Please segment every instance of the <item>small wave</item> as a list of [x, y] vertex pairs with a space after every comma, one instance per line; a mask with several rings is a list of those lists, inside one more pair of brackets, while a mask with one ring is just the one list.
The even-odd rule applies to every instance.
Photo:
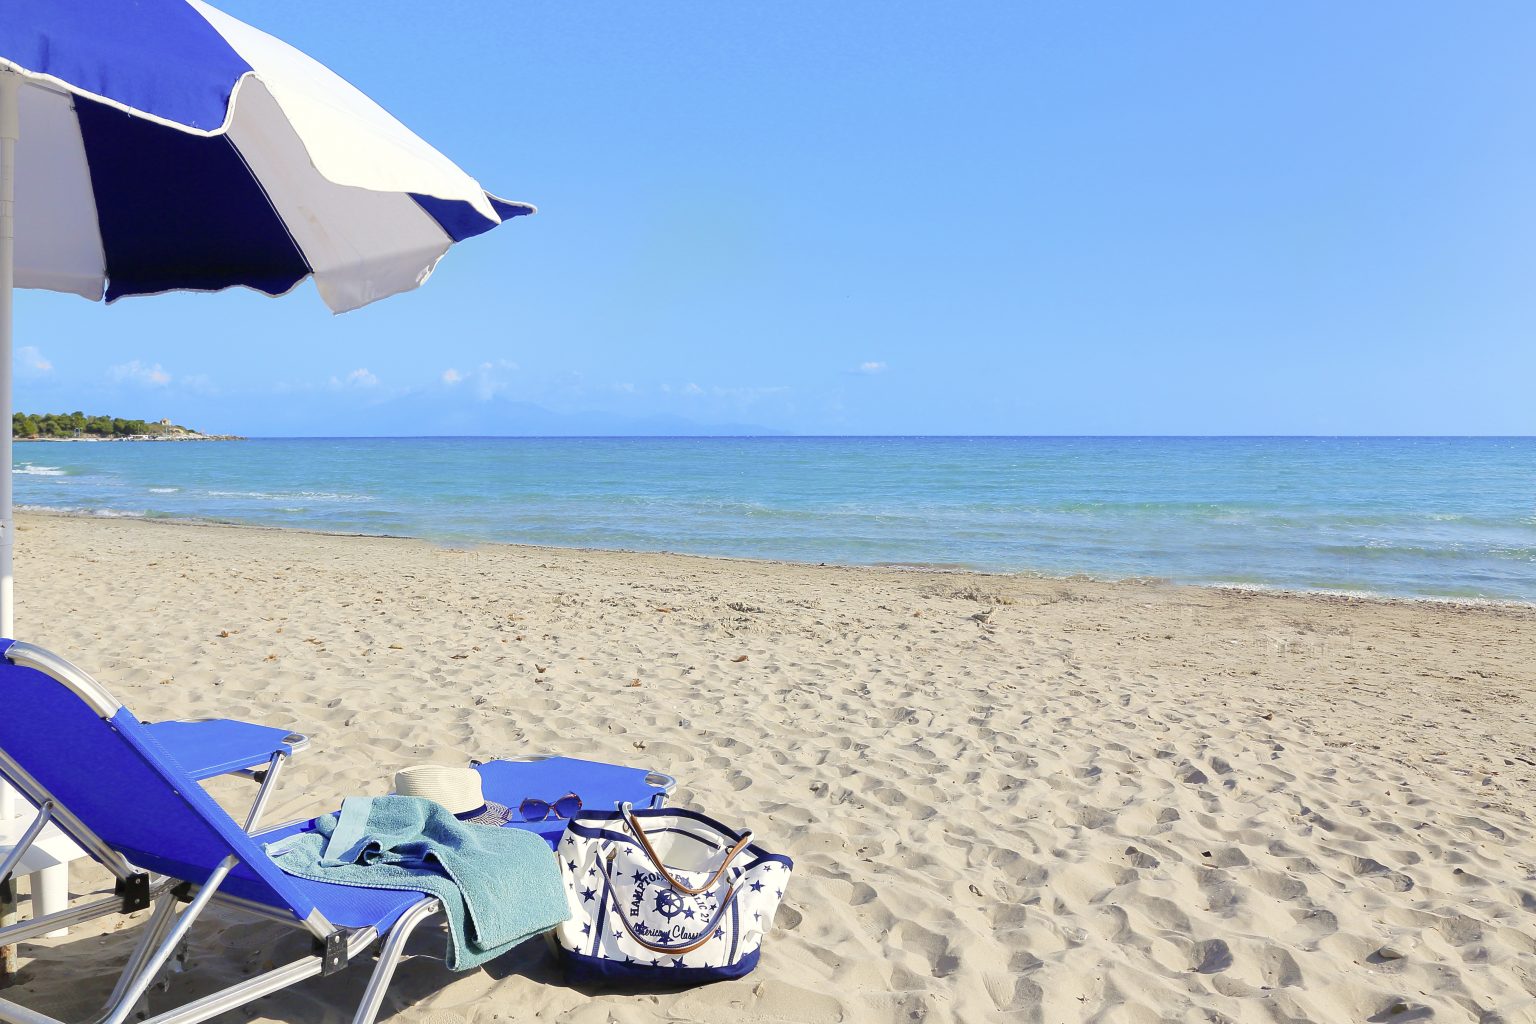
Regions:
[[18, 475], [43, 476], [64, 476], [68, 474], [62, 467], [44, 466], [24, 463], [18, 466], [13, 467], [13, 474]]
[[147, 489], [150, 493], [161, 494], [169, 494], [178, 492], [182, 489], [178, 487], [151, 487]]
[[23, 511], [57, 513], [75, 516], [87, 516], [101, 518], [143, 518], [148, 514], [143, 511], [124, 510], [105, 508], [90, 508], [79, 506], [59, 506], [32, 504], [19, 504], [15, 506], [17, 511]]
[[1349, 545], [1320, 545], [1315, 549], [1329, 555], [1372, 560], [1415, 558], [1430, 561], [1469, 561], [1482, 559], [1518, 561], [1536, 561], [1536, 548], [1517, 547], [1496, 545], [1472, 546], [1446, 546], [1434, 547], [1412, 544], [1396, 544], [1388, 541], [1372, 540], [1363, 544]]
[[331, 492], [315, 492], [311, 491], [293, 492], [219, 491], [208, 491], [206, 496], [217, 498], [229, 498], [279, 502], [331, 502], [336, 503], [369, 502], [376, 500], [373, 496]]

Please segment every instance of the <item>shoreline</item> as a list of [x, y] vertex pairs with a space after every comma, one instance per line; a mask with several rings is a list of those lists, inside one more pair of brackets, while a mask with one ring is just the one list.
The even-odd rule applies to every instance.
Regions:
[[91, 436], [69, 437], [21, 437], [13, 436], [12, 443], [35, 443], [118, 442], [148, 442], [152, 443], [169, 442], [228, 441], [244, 441], [250, 439], [244, 436], [228, 435], [189, 435], [158, 437], [131, 435], [122, 437]]
[[974, 576], [993, 579], [1158, 588], [1182, 588], [1346, 603], [1395, 604], [1482, 608], [1536, 609], [1536, 600], [1392, 594], [1366, 591], [1297, 588], [1238, 582], [1192, 582], [1163, 577], [1132, 576], [1111, 579], [1084, 573], [1058, 575], [1026, 570], [1003, 572], [949, 564], [814, 562], [663, 550], [529, 544], [515, 541], [450, 541], [405, 534], [350, 532], [184, 516], [17, 506], [16, 520], [30, 516], [101, 522], [139, 522], [171, 526], [187, 526], [290, 533], [320, 537], [408, 541], [445, 549], [473, 550], [503, 548], [533, 552], [567, 552], [695, 559], [770, 566], [882, 571], [939, 576]]

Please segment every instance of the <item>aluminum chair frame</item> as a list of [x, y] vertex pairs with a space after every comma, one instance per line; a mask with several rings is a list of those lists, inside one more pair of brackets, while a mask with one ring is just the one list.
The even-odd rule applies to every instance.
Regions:
[[[336, 929], [316, 907], [302, 922], [281, 909], [218, 891], [231, 870], [241, 862], [237, 855], [227, 856], [201, 884], [140, 871], [75, 816], [6, 752], [0, 749], [0, 773], [38, 809], [38, 818], [0, 866], [0, 880], [8, 880], [8, 872], [49, 822], [55, 823], [116, 877], [114, 895], [0, 929], [0, 944], [17, 942], [109, 914], [153, 909], [97, 1024], [123, 1024], [134, 1016], [151, 985], [185, 940], [193, 925], [210, 904], [253, 914], [309, 932], [316, 944], [313, 953], [177, 1008], [143, 1019], [143, 1024], [196, 1024], [310, 977], [337, 973], [381, 938], [375, 926]], [[444, 912], [440, 900], [426, 894], [405, 909], [387, 929], [375, 968], [353, 1018], [354, 1024], [373, 1024], [410, 934], [422, 923]], [[13, 663], [38, 670], [63, 685], [104, 718], [109, 718], [122, 707], [94, 678], [50, 652], [16, 641], [4, 654]], [[0, 998], [0, 1020], [9, 1024], [66, 1024], [56, 1018]], [[247, 822], [256, 821], [264, 800], [259, 796]], [[275, 756], [269, 770], [281, 768], [281, 756]], [[178, 902], [188, 905], [177, 914]]]

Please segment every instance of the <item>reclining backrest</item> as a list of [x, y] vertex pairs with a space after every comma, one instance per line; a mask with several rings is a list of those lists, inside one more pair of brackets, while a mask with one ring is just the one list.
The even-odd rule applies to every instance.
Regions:
[[[55, 655], [31, 645], [0, 638], [0, 769], [26, 795], [31, 788], [70, 811], [84, 826], [137, 867], [200, 884], [223, 859], [234, 854], [240, 861], [220, 890], [291, 912], [302, 921], [315, 909], [261, 849], [113, 696], [90, 676]], [[90, 844], [76, 834], [74, 839], [89, 851]]]

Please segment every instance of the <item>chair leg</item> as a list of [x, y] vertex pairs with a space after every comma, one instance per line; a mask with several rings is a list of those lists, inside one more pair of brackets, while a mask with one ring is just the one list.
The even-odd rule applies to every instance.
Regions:
[[[59, 864], [34, 872], [29, 876], [31, 884], [33, 917], [42, 917], [54, 914], [67, 908], [69, 904], [69, 865]], [[60, 928], [46, 933], [45, 937], [56, 938], [68, 936], [68, 928]]]
[[[311, 955], [145, 1020], [142, 1024], [198, 1024], [266, 995], [322, 973], [323, 957]], [[406, 940], [421, 922], [442, 910], [439, 901], [427, 898], [406, 911], [392, 928], [354, 1020], [362, 1024], [374, 1024], [385, 991], [402, 956]], [[167, 944], [142, 941], [131, 958], [130, 968], [136, 961], [139, 984], [147, 972], [156, 971], [164, 959], [156, 954], [165, 951]], [[0, 1020], [32, 1024], [62, 1024], [55, 1019], [0, 998]], [[378, 939], [377, 933], [371, 927], [350, 934], [347, 956], [357, 963]], [[163, 921], [153, 919], [147, 930], [165, 935], [173, 930], [173, 923], [185, 923], [185, 913], [179, 917], [167, 911]], [[136, 998], [138, 985], [123, 980], [121, 998]], [[119, 1014], [126, 1009], [118, 1003]], [[171, 935], [174, 942], [181, 936]]]
[[[249, 979], [231, 987], [210, 994], [191, 1003], [166, 1011], [146, 1020], [142, 1024], [198, 1024], [237, 1008], [265, 995], [287, 988], [301, 981], [322, 974], [323, 958], [318, 955], [309, 955], [298, 960]], [[378, 937], [370, 927], [354, 934], [348, 944], [349, 957], [361, 957]]]
[[[17, 914], [15, 884], [9, 876], [0, 878], [0, 932], [4, 932], [15, 924]], [[0, 939], [0, 988], [8, 988], [13, 982], [17, 967], [17, 948], [14, 942]]]
[[422, 901], [406, 911], [391, 929], [387, 939], [380, 947], [377, 964], [353, 1019], [353, 1024], [374, 1024], [388, 986], [402, 955], [406, 941], [418, 925], [441, 910], [441, 904], [434, 899]]
[[177, 949], [193, 923], [216, 893], [219, 886], [238, 861], [237, 857], [232, 855], [220, 863], [202, 885], [186, 910], [176, 916], [165, 938], [145, 960], [136, 977], [126, 985], [105, 1024], [124, 1024], [149, 986], [152, 979]]
[[168, 892], [158, 897], [151, 915], [125, 965], [103, 1011], [96, 1019], [98, 1023], [106, 1020], [120, 1002], [124, 993], [142, 971], [151, 954], [164, 940], [175, 919], [176, 898]]
[[248, 833], [254, 832], [268, 800], [275, 789], [279, 775], [285, 763], [284, 753], [276, 752], [272, 756], [263, 781], [246, 819], [243, 830]]

